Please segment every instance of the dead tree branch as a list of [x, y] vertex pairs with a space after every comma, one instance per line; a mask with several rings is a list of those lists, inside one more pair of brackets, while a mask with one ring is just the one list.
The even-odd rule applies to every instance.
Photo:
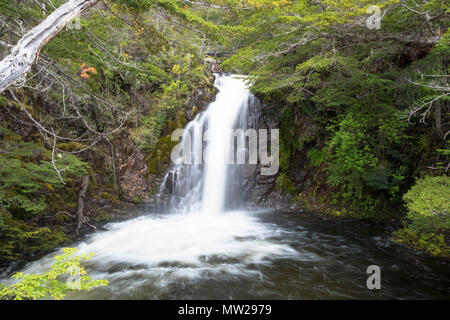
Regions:
[[39, 56], [41, 49], [63, 29], [71, 20], [96, 3], [99, 0], [69, 0], [57, 9], [42, 22], [21, 38], [10, 54], [0, 61], [0, 93], [4, 91], [7, 87], [25, 77], [27, 73], [36, 62]]

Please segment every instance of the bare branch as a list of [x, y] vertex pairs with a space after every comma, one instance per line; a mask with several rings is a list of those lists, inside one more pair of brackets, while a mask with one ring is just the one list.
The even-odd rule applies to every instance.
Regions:
[[258, 61], [266, 59], [272, 57], [280, 56], [281, 55], [286, 54], [295, 49], [319, 38], [319, 36], [313, 36], [309, 34], [305, 34], [302, 39], [295, 43], [287, 43], [283, 45], [287, 47], [286, 49], [285, 49], [263, 55], [255, 56], [257, 57], [252, 58], [252, 61]]
[[7, 87], [23, 78], [26, 74], [37, 61], [41, 49], [63, 29], [71, 20], [96, 3], [99, 0], [69, 0], [57, 9], [42, 22], [21, 38], [10, 54], [0, 61], [0, 93], [4, 91]]
[[60, 180], [63, 185], [65, 185], [65, 183], [60, 173], [60, 171], [64, 171], [59, 169], [58, 169], [55, 162], [55, 154], [56, 144], [57, 138], [56, 140], [53, 128], [51, 128], [53, 136], [54, 136], [53, 141], [52, 157], [51, 161], [54, 168], [57, 173]]
[[216, 9], [229, 10], [233, 9], [238, 10], [251, 10], [255, 8], [249, 7], [234, 7], [236, 8], [230, 7], [220, 6], [208, 3], [199, 2], [195, 1], [186, 0], [182, 0], [182, 2], [197, 6], [206, 7]]

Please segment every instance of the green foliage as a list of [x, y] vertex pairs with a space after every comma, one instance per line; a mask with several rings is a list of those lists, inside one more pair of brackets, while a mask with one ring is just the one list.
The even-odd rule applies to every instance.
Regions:
[[445, 241], [443, 234], [429, 233], [422, 233], [412, 230], [408, 228], [404, 228], [393, 232], [393, 237], [391, 240], [397, 243], [423, 251], [435, 256], [450, 258], [450, 247]]
[[[24, 211], [36, 214], [42, 213], [47, 207], [45, 199], [45, 195], [63, 186], [61, 181], [51, 162], [51, 152], [42, 146], [32, 142], [18, 141], [21, 138], [5, 128], [1, 127], [4, 136], [0, 143], [4, 153], [0, 155], [0, 205], [11, 211], [24, 210]], [[87, 174], [88, 164], [80, 160], [75, 156], [71, 154], [58, 154], [54, 164], [59, 170], [63, 170], [63, 177], [78, 177]]]
[[311, 164], [314, 167], [320, 167], [325, 160], [324, 156], [324, 150], [321, 150], [313, 148], [307, 151], [308, 157], [310, 158]]
[[164, 55], [165, 64], [172, 65], [169, 75], [169, 80], [161, 84], [160, 91], [155, 94], [155, 103], [151, 111], [140, 118], [140, 126], [133, 131], [132, 136], [140, 149], [144, 150], [147, 154], [151, 154], [156, 150], [159, 139], [167, 133], [167, 129], [172, 130], [184, 127], [186, 114], [185, 116], [184, 110], [186, 106], [192, 98], [192, 94], [197, 88], [210, 85], [210, 80], [207, 76], [203, 62], [200, 57], [190, 53], [183, 55]]
[[[445, 143], [432, 141], [433, 135], [416, 135], [405, 120], [405, 114], [423, 104], [426, 108], [410, 119], [411, 123], [420, 118], [430, 103], [436, 98], [443, 107], [449, 98], [441, 88], [447, 88], [449, 22], [444, 18], [449, 6], [438, 0], [421, 3], [410, 1], [402, 2], [407, 6], [400, 6], [396, 0], [379, 2], [346, 0], [341, 1], [321, 1], [320, 6], [306, 1], [283, 2], [271, 1], [252, 1], [259, 11], [237, 13], [235, 19], [248, 30], [242, 29], [237, 40], [230, 37], [224, 45], [228, 48], [240, 47], [236, 53], [222, 62], [221, 66], [226, 70], [250, 75], [252, 91], [261, 97], [276, 110], [280, 131], [280, 167], [285, 173], [297, 169], [305, 153], [321, 174], [316, 175], [332, 190], [338, 189], [342, 201], [354, 211], [382, 212], [387, 203], [400, 205], [402, 194], [410, 184], [419, 166], [439, 153], [443, 155], [433, 167], [445, 168], [448, 163]], [[389, 6], [383, 17], [378, 37], [362, 23], [368, 18], [367, 7], [377, 5], [382, 11]], [[441, 39], [431, 50], [431, 45], [418, 45], [396, 40], [430, 35], [430, 31], [441, 35]], [[416, 12], [425, 12], [435, 18], [427, 25]], [[307, 118], [317, 130], [309, 131], [302, 118]], [[434, 101], [430, 112], [425, 112], [425, 121], [433, 114]], [[442, 123], [449, 117], [443, 110]], [[404, 82], [408, 78], [416, 83]], [[429, 146], [438, 145], [438, 150]]]
[[282, 190], [292, 194], [295, 194], [296, 190], [296, 188], [294, 184], [287, 174], [286, 174], [282, 172], [282, 173], [279, 174], [276, 179], [276, 186]]
[[450, 216], [449, 212], [450, 204], [450, 177], [444, 176], [438, 176], [434, 177], [428, 176], [418, 180], [416, 183], [404, 196], [408, 211], [404, 228], [394, 233], [394, 241], [429, 253], [437, 256], [450, 257], [450, 246], [445, 240], [445, 235], [449, 233], [450, 229]]
[[54, 227], [51, 229], [47, 227], [42, 227], [32, 223], [28, 223], [11, 217], [7, 217], [3, 216], [4, 225], [0, 230], [0, 262], [11, 261], [25, 258], [32, 254], [44, 253], [67, 242], [68, 240], [67, 236], [62, 228], [58, 227]]
[[404, 196], [408, 210], [407, 218], [411, 220], [408, 228], [417, 232], [434, 232], [438, 230], [446, 231], [450, 230], [450, 177], [445, 176], [429, 177], [430, 176], [418, 180], [416, 183]]
[[[332, 186], [341, 186], [344, 198], [356, 198], [361, 200], [367, 195], [382, 192], [388, 197], [399, 200], [400, 186], [405, 183], [405, 175], [407, 171], [407, 159], [403, 150], [404, 142], [408, 138], [405, 133], [407, 125], [401, 118], [401, 114], [394, 106], [392, 98], [393, 83], [383, 75], [360, 78], [357, 73], [350, 79], [322, 88], [314, 98], [317, 103], [325, 108], [333, 107], [342, 109], [342, 115], [335, 119], [334, 124], [328, 126], [330, 138], [327, 144], [327, 163], [328, 183]], [[364, 92], [364, 96], [357, 99], [353, 96], [359, 92]]]
[[[0, 299], [11, 300], [33, 300], [47, 298], [62, 299], [68, 292], [76, 290], [81, 291], [88, 291], [97, 286], [107, 286], [108, 280], [94, 280], [87, 274], [85, 269], [81, 266], [81, 262], [89, 259], [93, 255], [76, 255], [76, 248], [62, 248], [63, 254], [55, 257], [55, 262], [51, 267], [49, 271], [43, 274], [36, 275], [24, 274], [20, 272], [11, 277], [20, 281], [0, 290]], [[60, 280], [65, 276], [73, 277], [75, 281], [71, 282], [64, 282]]]
[[392, 135], [387, 135], [386, 143], [380, 145], [380, 139], [386, 126], [385, 119], [379, 119], [379, 123], [373, 122], [376, 118], [372, 116], [368, 117], [360, 113], [350, 113], [339, 123], [339, 127], [328, 144], [328, 150], [332, 151], [329, 157], [328, 174], [328, 182], [334, 186], [344, 185], [346, 192], [350, 195], [355, 195], [359, 198], [363, 197], [364, 186], [366, 185], [376, 190], [388, 189], [392, 186], [396, 186], [397, 180], [389, 181], [388, 177], [392, 175], [390, 169], [385, 167], [385, 164], [377, 157], [381, 155], [378, 150], [382, 151], [392, 146], [390, 138], [395, 139], [401, 132], [401, 122], [392, 122], [393, 126], [388, 128], [392, 131]]

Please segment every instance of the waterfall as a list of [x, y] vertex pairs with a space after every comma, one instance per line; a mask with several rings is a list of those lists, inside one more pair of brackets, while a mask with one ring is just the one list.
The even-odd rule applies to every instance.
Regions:
[[[89, 274], [96, 278], [107, 277], [110, 283], [106, 289], [93, 290], [93, 297], [103, 294], [101, 290], [107, 290], [106, 296], [110, 298], [131, 297], [135, 298], [166, 297], [175, 288], [182, 287], [182, 292], [188, 292], [191, 284], [193, 288], [204, 281], [223, 281], [227, 283], [235, 279], [261, 281], [260, 267], [267, 266], [278, 259], [297, 258], [298, 252], [289, 245], [280, 240], [285, 231], [269, 223], [262, 223], [258, 216], [261, 212], [238, 209], [238, 205], [245, 203], [241, 170], [245, 168], [245, 164], [232, 164], [237, 151], [245, 151], [245, 135], [231, 136], [231, 129], [246, 129], [250, 110], [253, 106], [254, 100], [244, 81], [236, 76], [217, 76], [215, 83], [218, 93], [215, 101], [186, 125], [181, 136], [181, 146], [185, 146], [179, 157], [175, 157], [175, 164], [164, 178], [159, 191], [160, 196], [169, 195], [168, 211], [164, 212], [146, 212], [136, 219], [105, 225], [106, 231], [94, 233], [77, 245], [81, 253], [94, 255], [86, 265]], [[27, 273], [40, 273], [50, 267], [55, 252], [26, 266], [23, 271]], [[143, 290], [147, 293], [143, 296], [135, 295]], [[240, 148], [235, 150], [235, 141]]]
[[[239, 178], [239, 170], [231, 168], [239, 165], [229, 165], [234, 162], [235, 150], [234, 137], [231, 129], [246, 129], [246, 118], [249, 101], [253, 98], [243, 79], [233, 75], [216, 75], [215, 86], [218, 90], [216, 100], [209, 105], [205, 111], [197, 115], [185, 128], [181, 139], [182, 143], [189, 139], [190, 143], [184, 146], [183, 154], [177, 159], [180, 163], [176, 164], [166, 175], [160, 188], [160, 194], [167, 188], [171, 193], [170, 209], [176, 208], [184, 213], [195, 212], [201, 212], [207, 214], [216, 214], [225, 210], [226, 202], [233, 203], [232, 195], [227, 193], [229, 181], [237, 182]], [[172, 183], [171, 188], [167, 184], [168, 180]], [[239, 194], [236, 190], [232, 190], [234, 195]]]

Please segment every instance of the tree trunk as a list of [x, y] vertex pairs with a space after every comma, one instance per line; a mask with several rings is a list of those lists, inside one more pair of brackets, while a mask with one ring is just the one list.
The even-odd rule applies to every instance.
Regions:
[[32, 66], [36, 62], [42, 48], [62, 30], [71, 20], [96, 3], [99, 0], [69, 0], [58, 8], [42, 22], [21, 38], [10, 54], [0, 61], [0, 94], [9, 86], [24, 78]]
[[441, 112], [441, 106], [440, 101], [436, 101], [435, 109], [434, 113], [435, 121], [435, 126], [438, 133], [440, 136], [442, 133]]
[[86, 194], [89, 182], [89, 175], [85, 175], [82, 179], [80, 190], [78, 198], [78, 209], [76, 214], [77, 220], [76, 234], [78, 234], [78, 232], [81, 226], [85, 221], [84, 212]]

